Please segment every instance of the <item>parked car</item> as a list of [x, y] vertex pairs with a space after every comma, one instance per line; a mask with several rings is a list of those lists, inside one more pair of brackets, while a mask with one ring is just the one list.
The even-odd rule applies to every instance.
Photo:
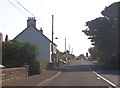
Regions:
[[64, 64], [67, 62], [61, 59], [60, 61]]
[[0, 64], [0, 68], [6, 68], [4, 66]]

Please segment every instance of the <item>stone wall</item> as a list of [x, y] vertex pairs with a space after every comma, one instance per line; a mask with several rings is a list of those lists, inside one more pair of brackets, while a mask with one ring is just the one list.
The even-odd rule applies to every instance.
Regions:
[[2, 75], [1, 73], [2, 79], [2, 81], [10, 80], [11, 79], [15, 79], [23, 77], [27, 77], [28, 75], [28, 68], [26, 67], [18, 67], [16, 68], [6, 68], [2, 69]]

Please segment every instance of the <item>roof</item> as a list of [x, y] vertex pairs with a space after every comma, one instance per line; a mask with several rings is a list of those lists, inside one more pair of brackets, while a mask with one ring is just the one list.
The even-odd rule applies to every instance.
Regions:
[[[15, 39], [19, 36], [26, 30], [28, 29], [28, 27], [25, 29], [14, 38], [13, 41]], [[48, 38], [47, 39], [47, 35], [46, 37], [43, 33], [41, 33], [46, 39], [52, 43], [52, 41]], [[33, 26], [36, 30], [40, 33], [38, 29], [37, 28]], [[56, 46], [57, 46], [54, 42], [53, 44]]]

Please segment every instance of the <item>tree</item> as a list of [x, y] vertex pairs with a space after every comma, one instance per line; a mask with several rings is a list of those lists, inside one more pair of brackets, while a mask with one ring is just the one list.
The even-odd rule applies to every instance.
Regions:
[[89, 50], [90, 55], [88, 59], [93, 60], [103, 61], [102, 60], [101, 58], [100, 60], [100, 56], [101, 56], [99, 51], [97, 47], [90, 47]]
[[80, 54], [79, 57], [80, 59], [84, 59], [85, 61], [86, 57], [83, 55], [85, 54]]
[[87, 26], [89, 27], [85, 30], [82, 31], [88, 36], [90, 37], [87, 39], [91, 39], [91, 41], [94, 46], [94, 48], [89, 49], [90, 54], [91, 52], [92, 57], [99, 58], [101, 62], [102, 61], [106, 63], [104, 64], [111, 65], [116, 64], [113, 66], [117, 65], [115, 66], [119, 65], [117, 64], [118, 58], [117, 59], [118, 55], [118, 49], [117, 51], [118, 47], [118, 16], [117, 18], [118, 11], [117, 13], [118, 8], [118, 4], [120, 4], [119, 2], [115, 2], [117, 3], [114, 3], [107, 7], [100, 13], [102, 13], [104, 17], [100, 17], [90, 21], [86, 22], [86, 26]]
[[30, 74], [35, 74], [40, 73], [43, 69], [43, 61], [40, 61], [36, 60], [38, 53], [39, 55], [38, 47], [29, 42], [20, 42], [13, 40], [5, 42], [2, 43], [2, 63], [4, 66], [9, 68], [10, 67], [19, 67], [24, 66], [25, 62], [29, 67], [29, 74], [32, 75]]
[[62, 52], [60, 52], [57, 48], [57, 52], [58, 60], [59, 62], [62, 58]]
[[35, 59], [38, 54], [38, 48], [34, 45], [28, 42], [23, 42], [13, 41], [9, 41], [7, 42], [3, 42], [2, 47], [3, 58], [2, 61], [4, 66], [9, 67], [13, 67], [18, 66], [16, 67], [24, 65], [24, 63], [30, 64], [28, 63], [30, 63]]

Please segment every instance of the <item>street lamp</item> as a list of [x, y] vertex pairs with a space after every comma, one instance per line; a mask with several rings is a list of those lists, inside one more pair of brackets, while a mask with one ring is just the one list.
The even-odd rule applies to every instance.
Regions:
[[58, 37], [55, 37], [55, 39], [58, 39]]

